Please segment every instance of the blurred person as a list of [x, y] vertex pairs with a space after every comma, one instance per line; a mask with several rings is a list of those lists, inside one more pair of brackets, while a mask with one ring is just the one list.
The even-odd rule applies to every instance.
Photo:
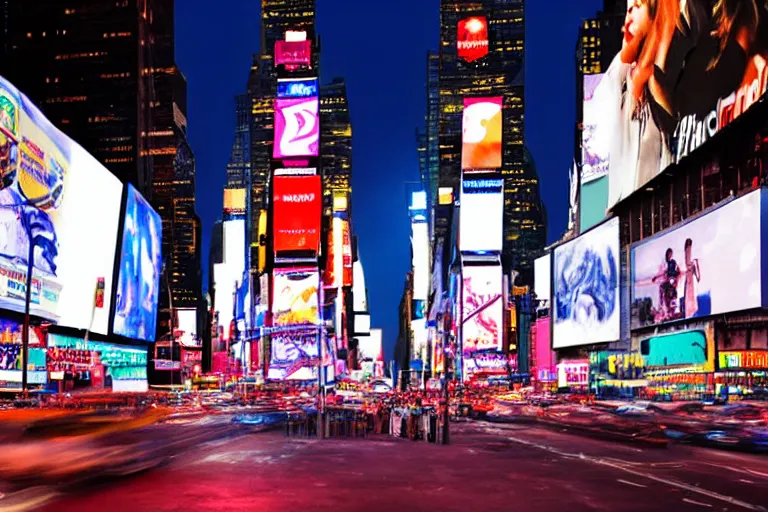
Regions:
[[652, 282], [660, 281], [659, 288], [659, 310], [656, 320], [657, 323], [672, 319], [676, 312], [677, 296], [677, 287], [681, 271], [679, 266], [673, 258], [673, 249], [667, 248], [665, 255], [665, 260], [662, 264], [659, 273], [652, 278]]
[[699, 282], [701, 277], [700, 268], [698, 259], [692, 257], [692, 239], [687, 238], [684, 245], [685, 269], [684, 296], [683, 303], [684, 310], [682, 315], [686, 318], [690, 318], [694, 316], [698, 310], [698, 302], [695, 289], [695, 282]]

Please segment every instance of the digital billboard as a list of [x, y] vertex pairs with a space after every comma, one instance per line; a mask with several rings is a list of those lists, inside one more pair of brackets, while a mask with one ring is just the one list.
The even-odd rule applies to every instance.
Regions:
[[602, 106], [599, 102], [600, 97], [595, 97], [595, 90], [602, 79], [604, 74], [584, 75], [583, 90], [584, 94], [582, 132], [582, 155], [581, 178], [579, 195], [580, 199], [580, 229], [584, 231], [599, 223], [605, 218], [608, 198], [608, 168], [610, 161], [608, 139], [594, 135], [603, 116]]
[[[0, 308], [21, 312], [25, 310], [26, 283], [30, 242], [34, 244], [30, 313], [60, 325], [107, 334], [122, 189], [120, 181], [83, 149], [53, 126], [29, 100], [8, 82], [0, 77], [0, 233]], [[100, 282], [105, 282], [105, 307], [96, 307], [96, 287]]]
[[316, 366], [319, 362], [319, 339], [317, 333], [313, 332], [278, 333], [272, 336], [271, 343], [270, 365], [268, 375], [269, 379], [286, 379], [300, 369], [309, 366]]
[[328, 252], [326, 268], [324, 275], [324, 282], [325, 286], [330, 288], [347, 287], [351, 287], [353, 283], [353, 260], [351, 238], [351, 230], [349, 221], [346, 212], [334, 212], [328, 237]]
[[290, 79], [286, 80], [278, 80], [277, 85], [277, 98], [315, 98], [319, 96], [319, 87], [317, 79]]
[[461, 252], [482, 253], [502, 251], [503, 238], [504, 198], [503, 189], [504, 183], [502, 179], [464, 179], [462, 182], [460, 210], [459, 245]]
[[553, 275], [553, 308], [554, 314], [552, 348], [559, 348], [617, 341], [620, 335], [619, 292], [619, 222], [616, 217], [558, 247], [554, 250]]
[[353, 290], [352, 288], [353, 296], [353, 312], [363, 312], [368, 311], [367, 291], [365, 281], [365, 273], [361, 262], [359, 259], [353, 263]]
[[319, 286], [319, 274], [317, 270], [312, 268], [297, 268], [293, 269], [275, 269], [273, 281], [273, 299], [272, 304], [273, 324], [277, 326], [306, 326], [319, 324], [318, 298]]
[[502, 349], [503, 308], [502, 287], [502, 270], [500, 266], [464, 266], [462, 270], [463, 283], [462, 298], [462, 322], [463, 354], [468, 355], [478, 351]]
[[246, 211], [246, 199], [247, 197], [245, 188], [225, 188], [224, 193], [223, 208], [225, 213], [232, 214], [244, 214]]
[[457, 54], [459, 58], [467, 62], [473, 62], [487, 55], [489, 51], [488, 22], [485, 16], [473, 16], [459, 21], [457, 32]]
[[427, 300], [429, 291], [429, 282], [430, 278], [429, 241], [428, 224], [425, 222], [413, 222], [411, 239], [412, 247], [413, 290], [413, 300]]
[[273, 158], [280, 159], [299, 157], [317, 157], [319, 149], [319, 100], [316, 96], [301, 98], [276, 98], [275, 103], [275, 126], [274, 131], [275, 137], [273, 149]]
[[486, 376], [500, 376], [507, 375], [509, 366], [506, 356], [502, 353], [491, 353], [477, 354], [473, 357], [464, 357], [463, 364], [464, 371], [463, 375], [465, 381], [470, 380], [474, 377], [481, 375]]
[[762, 307], [761, 272], [761, 191], [758, 190], [728, 203], [687, 223], [638, 244], [631, 249], [632, 291], [631, 326], [635, 328], [683, 319], [697, 318]]
[[502, 164], [502, 111], [503, 97], [491, 97], [489, 98], [465, 98], [463, 116], [462, 157], [462, 170], [476, 170], [499, 169]]
[[551, 295], [551, 254], [546, 255], [538, 258], [534, 261], [534, 292], [538, 301], [546, 301], [547, 305], [550, 301]]
[[[627, 12], [622, 47], [596, 87], [590, 100], [599, 115], [590, 131], [591, 146], [602, 148], [602, 158], [607, 161], [608, 189], [607, 206], [611, 206], [641, 188], [670, 165], [679, 162], [746, 111], [764, 95], [768, 81], [768, 69], [765, 64], [768, 53], [763, 42], [768, 34], [768, 9], [758, 0], [724, 0], [717, 2], [675, 1], [656, 2], [658, 8], [650, 9], [650, 2], [643, 2]], [[673, 18], [678, 23], [664, 23]]]
[[311, 67], [311, 41], [305, 39], [301, 41], [290, 41], [278, 40], [275, 44], [275, 65], [284, 65], [287, 71], [292, 71], [300, 67]]
[[382, 339], [383, 333], [382, 329], [370, 329], [370, 336], [359, 338], [359, 352], [361, 360], [381, 361], [383, 357], [383, 352]]
[[320, 176], [294, 176], [290, 177], [275, 177], [273, 181], [274, 249], [276, 253], [287, 251], [310, 251], [317, 252], [320, 241], [320, 229], [322, 201]]
[[158, 302], [162, 267], [162, 224], [160, 216], [155, 212], [147, 201], [130, 183], [126, 191], [126, 207], [124, 216], [120, 265], [118, 273], [118, 286], [115, 296], [115, 313], [113, 323], [113, 332], [118, 335], [151, 342], [155, 340]]

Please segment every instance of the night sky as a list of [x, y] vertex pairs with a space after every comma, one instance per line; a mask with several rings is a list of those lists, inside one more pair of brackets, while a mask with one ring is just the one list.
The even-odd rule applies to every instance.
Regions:
[[[439, 40], [439, 0], [385, 0], [381, 2], [353, 0], [317, 0], [318, 32], [322, 39], [322, 82], [328, 82], [337, 75], [346, 78], [353, 126], [353, 224], [360, 241], [361, 258], [365, 269], [373, 327], [384, 328], [385, 357], [391, 358], [398, 331], [398, 306], [410, 255], [405, 182], [419, 181], [415, 134], [426, 113], [426, 54], [429, 48], [437, 48]], [[208, 243], [213, 222], [220, 218], [226, 167], [234, 136], [234, 96], [245, 91], [252, 54], [260, 50], [260, 0], [185, 0], [176, 3], [176, 52], [178, 65], [187, 77], [189, 136], [197, 161], [197, 210], [203, 221], [204, 237], [203, 251], [207, 285]], [[527, 1], [526, 141], [536, 161], [549, 220], [548, 241], [557, 240], [566, 227], [568, 174], [573, 148], [576, 40], [580, 19], [593, 16], [602, 4], [602, 0], [531, 0]], [[374, 3], [387, 7], [374, 9]]]

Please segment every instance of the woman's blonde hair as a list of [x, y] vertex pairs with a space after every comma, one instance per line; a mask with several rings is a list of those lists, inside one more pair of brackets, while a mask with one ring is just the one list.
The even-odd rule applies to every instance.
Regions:
[[713, 9], [713, 16], [716, 23], [716, 28], [712, 34], [719, 42], [719, 54], [709, 63], [709, 69], [713, 69], [719, 62], [728, 43], [736, 38], [738, 30], [742, 29], [746, 30], [749, 41], [755, 41], [757, 34], [761, 13], [766, 7], [764, 0], [718, 0]]
[[646, 85], [653, 74], [659, 46], [663, 40], [671, 41], [674, 32], [680, 25], [680, 0], [675, 0], [639, 0], [648, 6], [650, 22], [650, 28], [638, 57], [633, 75], [632, 90], [635, 99], [639, 101], [644, 98]]

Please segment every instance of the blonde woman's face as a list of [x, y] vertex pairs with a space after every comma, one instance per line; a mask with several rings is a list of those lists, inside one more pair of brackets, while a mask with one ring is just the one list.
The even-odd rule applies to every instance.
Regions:
[[651, 19], [647, 0], [628, 0], [628, 5], [623, 28], [622, 61], [626, 63], [631, 63], [635, 62], [639, 54], [640, 47], [642, 42], [647, 35], [649, 30]]

